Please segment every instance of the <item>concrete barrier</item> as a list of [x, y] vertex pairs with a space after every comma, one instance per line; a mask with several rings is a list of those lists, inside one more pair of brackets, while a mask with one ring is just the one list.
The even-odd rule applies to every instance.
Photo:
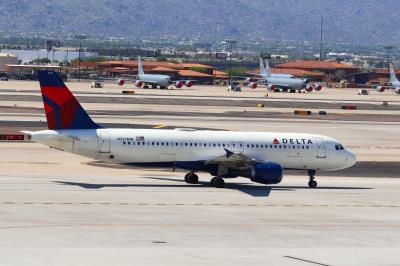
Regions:
[[294, 113], [296, 115], [300, 115], [305, 116], [310, 115], [313, 113], [309, 110], [295, 110]]
[[352, 110], [356, 110], [357, 108], [357, 106], [353, 105], [346, 105], [341, 107], [343, 108], [341, 109]]
[[22, 134], [0, 134], [0, 142], [21, 142], [25, 141], [25, 136]]
[[124, 90], [123, 89], [122, 94], [135, 94], [135, 91], [128, 91]]

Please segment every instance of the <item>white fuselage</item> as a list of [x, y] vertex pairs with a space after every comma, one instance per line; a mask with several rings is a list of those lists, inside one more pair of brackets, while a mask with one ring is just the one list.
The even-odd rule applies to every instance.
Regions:
[[356, 160], [355, 155], [345, 149], [337, 150], [338, 142], [333, 139], [323, 136], [311, 134], [259, 132], [237, 132], [181, 129], [169, 130], [147, 129], [94, 129], [92, 130], [48, 130], [31, 132], [32, 140], [49, 146], [91, 158], [116, 163], [123, 163], [143, 165], [166, 165], [176, 162], [195, 162], [212, 160], [226, 153], [225, 149], [236, 153], [240, 153], [256, 160], [279, 163], [284, 169], [307, 169], [331, 171], [342, 169], [352, 166]]
[[171, 81], [170, 82], [170, 77], [167, 75], [146, 74], [141, 74], [139, 75], [138, 76], [138, 80], [139, 80], [145, 83], [153, 84], [157, 84], [158, 86], [167, 87], [170, 85]]
[[271, 77], [266, 79], [268, 86], [275, 86], [277, 87], [290, 89], [297, 90], [301, 90], [305, 89], [305, 83], [303, 80], [294, 78], [284, 77]]

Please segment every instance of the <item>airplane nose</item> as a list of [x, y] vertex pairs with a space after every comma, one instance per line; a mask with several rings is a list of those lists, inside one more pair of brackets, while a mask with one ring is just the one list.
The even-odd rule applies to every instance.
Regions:
[[350, 152], [349, 151], [345, 158], [346, 163], [348, 166], [349, 167], [353, 166], [356, 163], [357, 159], [355, 155], [356, 154], [354, 154]]

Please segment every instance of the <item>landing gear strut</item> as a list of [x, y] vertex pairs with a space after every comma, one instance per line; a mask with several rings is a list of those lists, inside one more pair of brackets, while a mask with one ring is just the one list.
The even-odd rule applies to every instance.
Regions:
[[194, 184], [198, 183], [198, 176], [194, 173], [190, 172], [192, 173], [187, 173], [184, 178], [185, 182], [189, 184]]
[[316, 171], [314, 170], [308, 170], [309, 179], [308, 186], [311, 188], [316, 188], [317, 186], [317, 181], [315, 181], [315, 177]]
[[216, 176], [218, 177], [213, 177], [210, 182], [212, 186], [217, 187], [215, 188], [220, 188], [224, 187], [225, 183], [224, 179], [221, 177], [220, 177]]

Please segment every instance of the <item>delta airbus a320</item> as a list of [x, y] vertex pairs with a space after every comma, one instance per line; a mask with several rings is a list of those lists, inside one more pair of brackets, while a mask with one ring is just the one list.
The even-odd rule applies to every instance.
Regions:
[[193, 184], [198, 182], [197, 172], [206, 172], [212, 174], [211, 184], [216, 187], [223, 187], [226, 179], [241, 177], [248, 178], [254, 182], [265, 184], [276, 184], [281, 182], [283, 175], [284, 169], [296, 169], [308, 171], [310, 187], [316, 187], [315, 175], [316, 171], [333, 171], [351, 167], [356, 161], [356, 156], [334, 139], [321, 135], [298, 133], [258, 132], [242, 132], [197, 130], [185, 128], [177, 128], [172, 130], [150, 129], [130, 129], [104, 128], [95, 123], [88, 115], [56, 73], [45, 71], [38, 72], [48, 126], [48, 130], [32, 132], [23, 132], [30, 135], [32, 140], [64, 151], [111, 163], [150, 167], [180, 168], [188, 171], [184, 178], [187, 183]]

